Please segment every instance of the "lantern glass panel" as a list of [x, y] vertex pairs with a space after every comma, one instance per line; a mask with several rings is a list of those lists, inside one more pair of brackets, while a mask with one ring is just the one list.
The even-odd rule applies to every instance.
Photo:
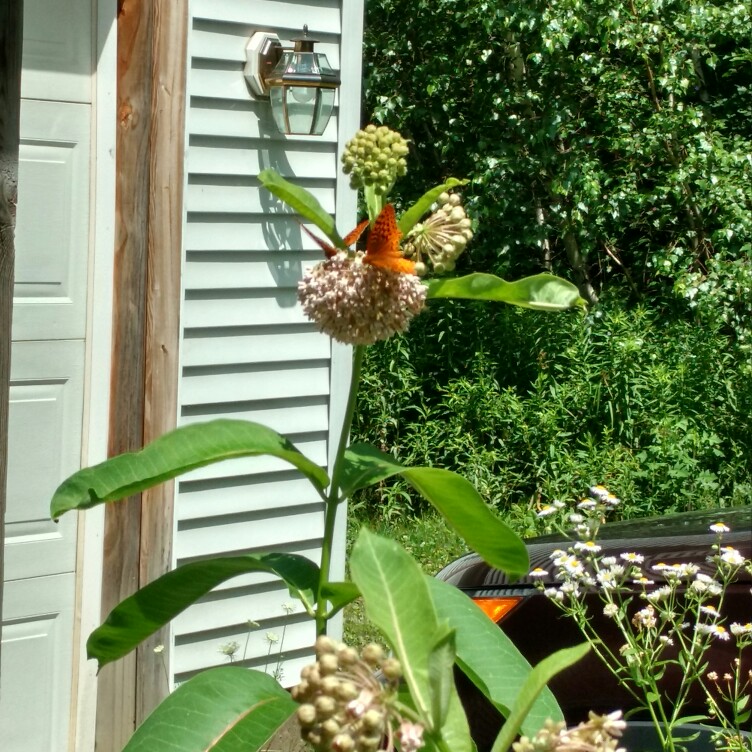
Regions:
[[322, 135], [333, 112], [335, 101], [335, 89], [327, 88], [321, 88], [319, 91], [319, 100], [317, 110], [314, 116], [313, 135]]

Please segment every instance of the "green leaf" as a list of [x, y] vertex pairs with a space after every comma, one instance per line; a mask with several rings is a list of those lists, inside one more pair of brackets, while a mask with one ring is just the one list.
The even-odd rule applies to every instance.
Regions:
[[678, 718], [671, 724], [676, 727], [686, 724], [696, 723], [708, 720], [708, 716], [703, 714], [702, 715], [698, 714], [699, 715], [693, 715], [685, 716]]
[[300, 599], [310, 611], [319, 579], [319, 567], [303, 556], [292, 554], [270, 553], [208, 559], [186, 564], [160, 577], [117, 605], [110, 613], [104, 623], [91, 634], [87, 642], [88, 657], [97, 659], [100, 667], [125, 655], [140, 643], [213, 588], [230, 578], [252, 572], [269, 572], [278, 576], [286, 583], [292, 595]]
[[55, 518], [72, 509], [86, 509], [104, 502], [120, 500], [189, 471], [221, 460], [261, 455], [275, 456], [293, 465], [311, 481], [320, 493], [330, 483], [326, 472], [302, 454], [290, 441], [266, 426], [247, 421], [221, 419], [179, 428], [164, 435], [137, 452], [123, 454], [89, 468], [82, 469], [65, 480], [56, 490], [51, 503], [51, 516]]
[[444, 626], [445, 633], [440, 635], [428, 656], [429, 684], [431, 699], [431, 716], [433, 720], [434, 727], [439, 728], [444, 725], [449, 711], [451, 697], [454, 686], [455, 640], [454, 631]]
[[508, 526], [493, 513], [470, 482], [455, 473], [444, 469], [423, 467], [405, 468], [388, 455], [366, 444], [354, 444], [347, 449], [344, 456], [342, 480], [342, 493], [349, 496], [353, 491], [372, 485], [398, 473], [431, 503], [463, 538], [469, 546], [489, 564], [506, 572], [512, 577], [517, 577], [528, 571], [528, 555], [523, 542]]
[[321, 588], [320, 593], [320, 597], [324, 598], [331, 604], [331, 609], [328, 615], [329, 618], [350, 603], [360, 597], [360, 592], [355, 584], [351, 582], [327, 582]]
[[398, 224], [400, 231], [405, 235], [409, 232], [420, 219], [424, 215], [430, 210], [431, 206], [438, 198], [442, 193], [458, 186], [466, 185], [469, 181], [463, 179], [449, 178], [446, 182], [429, 190], [400, 217]]
[[[455, 632], [456, 660], [457, 664], [478, 689], [507, 717], [532, 669], [529, 663], [503, 631], [465, 594], [451, 585], [431, 577], [427, 577], [437, 613], [440, 619], [445, 619]], [[545, 686], [522, 722], [521, 732], [529, 736], [534, 735], [543, 725], [547, 718], [557, 721], [565, 720], [563, 714], [552, 692]]]
[[326, 212], [315, 197], [307, 190], [284, 179], [275, 170], [267, 169], [258, 174], [259, 180], [264, 187], [291, 207], [296, 213], [315, 224], [335, 246], [341, 249], [346, 248], [343, 240], [337, 232], [334, 218]]
[[375, 535], [363, 528], [352, 551], [350, 562], [352, 578], [362, 593], [369, 619], [382, 631], [402, 666], [404, 679], [409, 689], [411, 699], [422, 722], [434, 740], [443, 740], [444, 748], [459, 752], [470, 752], [472, 747], [467, 722], [454, 686], [449, 688], [450, 696], [445, 722], [440, 729], [435, 726], [432, 711], [433, 705], [429, 665], [431, 652], [439, 640], [446, 635], [446, 631], [440, 627], [425, 578], [418, 564], [395, 542]]
[[127, 743], [124, 752], [221, 752], [253, 752], [262, 748], [280, 726], [294, 713], [297, 706], [286, 691], [269, 675], [239, 667], [220, 667], [205, 671], [182, 684], [151, 713]]
[[564, 279], [544, 273], [528, 277], [512, 282], [508, 282], [494, 275], [481, 273], [474, 273], [460, 278], [434, 279], [428, 281], [428, 298], [455, 298], [501, 302], [537, 310], [558, 311], [585, 305], [585, 301], [580, 297], [577, 287]]
[[512, 711], [503, 726], [492, 748], [492, 752], [506, 752], [519, 733], [522, 724], [536, 699], [548, 683], [556, 674], [574, 664], [587, 654], [591, 647], [587, 642], [573, 647], [562, 649], [544, 659], [534, 667], [521, 689]]

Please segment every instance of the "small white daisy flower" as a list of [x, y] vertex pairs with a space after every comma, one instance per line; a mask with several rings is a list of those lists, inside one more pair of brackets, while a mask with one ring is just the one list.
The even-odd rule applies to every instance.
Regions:
[[731, 532], [729, 528], [722, 522], [718, 522], [713, 524], [709, 526], [710, 531], [718, 534]]
[[611, 571], [605, 570], [597, 573], [596, 577], [598, 582], [604, 590], [614, 589], [618, 583], [617, 579]]
[[588, 492], [592, 497], [597, 498], [609, 495], [609, 491], [602, 485], [598, 484], [589, 487]]
[[640, 564], [644, 562], [644, 556], [637, 553], [631, 552], [621, 553], [620, 556], [621, 559], [630, 563], [636, 564]]
[[594, 541], [590, 540], [591, 541], [578, 541], [574, 546], [575, 549], [583, 551], [590, 553], [596, 553], [601, 550], [601, 546]]
[[698, 624], [694, 627], [696, 631], [702, 634], [707, 634], [723, 641], [726, 641], [730, 639], [729, 633], [724, 626], [715, 624]]
[[646, 596], [647, 600], [653, 603], [656, 603], [666, 599], [671, 595], [672, 589], [668, 586], [662, 586], [653, 591]]
[[531, 571], [528, 575], [531, 578], [542, 578], [548, 576], [548, 572], [540, 567], [537, 567]]
[[740, 566], [744, 564], [744, 559], [739, 552], [735, 549], [727, 547], [721, 555], [721, 561], [726, 564], [732, 566]]
[[633, 579], [633, 583], [638, 585], [647, 586], [655, 584], [655, 580], [651, 580], [644, 576]]
[[735, 622], [730, 625], [729, 629], [734, 636], [752, 635], [752, 623], [749, 622], [743, 625]]
[[705, 614], [710, 616], [715, 619], [719, 618], [720, 614], [715, 606], [711, 604], [710, 604], [700, 606], [700, 611]]

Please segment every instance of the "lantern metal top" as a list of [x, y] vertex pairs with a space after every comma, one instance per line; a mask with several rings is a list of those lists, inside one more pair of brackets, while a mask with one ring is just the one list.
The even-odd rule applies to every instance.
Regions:
[[247, 62], [244, 73], [252, 92], [258, 97], [270, 97], [275, 121], [280, 131], [287, 134], [321, 135], [333, 111], [335, 100], [334, 90], [340, 85], [340, 73], [331, 67], [325, 54], [315, 52], [314, 47], [318, 40], [310, 38], [307, 25], [303, 29], [303, 35], [292, 40], [294, 47], [283, 47], [277, 35], [270, 32], [255, 32], [246, 48]]

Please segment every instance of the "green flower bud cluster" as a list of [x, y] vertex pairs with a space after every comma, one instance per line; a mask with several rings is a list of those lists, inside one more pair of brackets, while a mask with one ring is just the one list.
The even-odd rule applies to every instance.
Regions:
[[302, 670], [300, 683], [292, 689], [292, 696], [300, 705], [297, 712], [302, 738], [318, 752], [376, 752], [385, 737], [391, 738], [390, 720], [400, 720], [390, 706], [402, 674], [399, 661], [387, 656], [382, 648], [375, 644], [366, 645], [360, 654], [353, 648], [336, 643], [326, 636], [320, 636], [315, 645], [317, 661]]
[[436, 275], [453, 271], [457, 259], [473, 236], [472, 223], [467, 216], [459, 195], [446, 193], [440, 195], [434, 212], [425, 222], [416, 224], [408, 234], [403, 246], [405, 256], [414, 258], [416, 262], [416, 273], [420, 276], [427, 274], [426, 260], [430, 262]]
[[384, 126], [377, 126], [370, 124], [363, 130], [359, 130], [346, 146], [342, 158], [344, 173], [350, 176], [350, 185], [354, 189], [372, 186], [377, 194], [384, 195], [390, 190], [397, 178], [405, 175], [407, 170], [406, 159], [409, 149], [406, 141], [399, 133]]

